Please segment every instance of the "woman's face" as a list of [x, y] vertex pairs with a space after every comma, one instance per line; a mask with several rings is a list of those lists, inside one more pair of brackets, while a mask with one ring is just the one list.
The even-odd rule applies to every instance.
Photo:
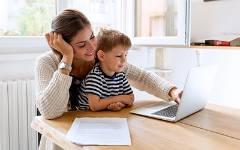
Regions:
[[77, 34], [72, 40], [70, 43], [73, 48], [74, 54], [74, 59], [76, 59], [82, 61], [90, 61], [94, 60], [95, 56], [95, 53], [97, 41], [95, 36], [92, 30], [90, 25], [88, 26], [87, 26], [82, 30], [80, 30]]

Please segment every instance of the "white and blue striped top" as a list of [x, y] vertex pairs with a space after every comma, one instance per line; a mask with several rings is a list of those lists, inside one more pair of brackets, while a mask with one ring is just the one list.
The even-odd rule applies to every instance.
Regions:
[[[115, 73], [112, 77], [108, 76], [102, 71], [100, 66], [98, 62], [86, 77], [85, 80], [81, 80], [76, 81], [76, 79], [74, 80], [70, 89], [70, 94], [71, 108], [76, 109], [89, 109], [88, 105], [88, 101], [86, 95], [88, 93], [90, 93], [99, 96], [101, 100], [110, 96], [125, 95], [132, 94], [133, 92], [125, 76], [124, 72]], [[72, 88], [72, 93], [71, 91]]]

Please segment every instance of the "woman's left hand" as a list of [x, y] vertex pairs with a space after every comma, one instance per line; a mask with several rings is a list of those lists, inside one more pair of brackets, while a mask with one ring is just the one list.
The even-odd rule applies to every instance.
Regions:
[[182, 96], [183, 91], [175, 87], [173, 88], [169, 91], [169, 95], [171, 98], [171, 100], [174, 100], [178, 105], [180, 102], [180, 100]]

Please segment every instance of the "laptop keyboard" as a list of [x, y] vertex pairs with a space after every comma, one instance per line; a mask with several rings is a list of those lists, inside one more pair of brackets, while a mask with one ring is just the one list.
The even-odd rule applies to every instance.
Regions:
[[171, 118], [175, 117], [177, 112], [178, 107], [177, 103], [176, 105], [173, 105], [163, 109], [154, 113], [151, 114], [167, 117], [171, 117]]

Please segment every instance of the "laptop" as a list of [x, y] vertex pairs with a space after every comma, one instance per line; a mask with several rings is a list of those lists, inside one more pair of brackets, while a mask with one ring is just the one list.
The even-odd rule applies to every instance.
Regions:
[[212, 87], [213, 87], [217, 69], [216, 66], [205, 66], [201, 67], [196, 67], [191, 69], [188, 74], [184, 87], [181, 99], [179, 104], [176, 104], [176, 103], [172, 101], [170, 102], [160, 101], [156, 103], [138, 108], [135, 109], [131, 111], [131, 113], [163, 120], [175, 122], [188, 116], [204, 108], [207, 103], [207, 100], [210, 94]]

